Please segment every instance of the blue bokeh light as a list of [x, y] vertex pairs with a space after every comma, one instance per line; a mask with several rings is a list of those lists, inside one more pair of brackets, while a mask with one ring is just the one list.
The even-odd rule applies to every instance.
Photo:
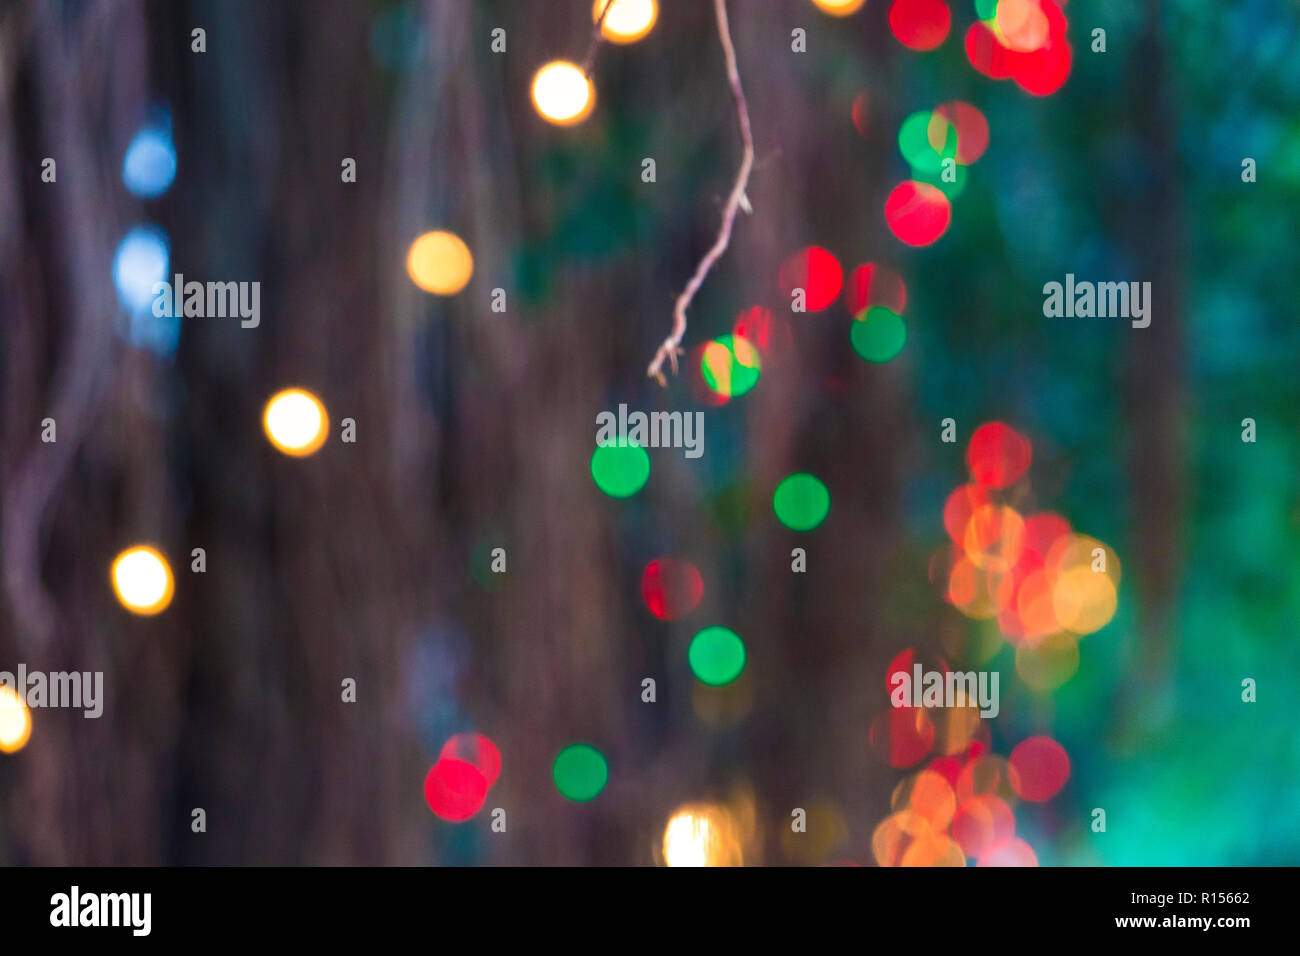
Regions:
[[176, 151], [169, 131], [164, 126], [149, 126], [140, 130], [129, 144], [123, 161], [122, 174], [123, 182], [130, 193], [141, 198], [154, 198], [165, 193], [174, 180], [177, 168]]
[[156, 283], [167, 281], [169, 262], [169, 240], [167, 234], [157, 226], [146, 224], [135, 226], [123, 237], [115, 253], [112, 265], [112, 274], [120, 302], [129, 311], [150, 310], [154, 297], [153, 288]]

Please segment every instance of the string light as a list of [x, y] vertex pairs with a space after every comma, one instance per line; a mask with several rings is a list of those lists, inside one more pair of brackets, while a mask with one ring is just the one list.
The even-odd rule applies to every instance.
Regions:
[[437, 230], [420, 235], [412, 244], [407, 255], [407, 271], [413, 282], [424, 291], [441, 296], [449, 296], [458, 293], [468, 284], [473, 272], [473, 257], [465, 242], [452, 232]]
[[538, 114], [552, 124], [565, 126], [578, 124], [587, 118], [594, 105], [594, 87], [582, 70], [573, 62], [562, 60], [554, 60], [541, 67], [534, 76], [532, 84], [532, 99]]
[[290, 388], [277, 393], [266, 404], [263, 417], [264, 429], [268, 438], [277, 449], [290, 456], [303, 457], [310, 455], [319, 449], [326, 439], [328, 420], [325, 408], [319, 399], [311, 393], [299, 388]]
[[156, 549], [147, 545], [136, 545], [125, 550], [116, 557], [111, 568], [111, 579], [117, 599], [128, 610], [138, 615], [149, 616], [158, 614], [170, 604], [174, 588], [172, 572], [164, 556]]
[[0, 752], [12, 754], [23, 748], [29, 739], [32, 725], [30, 712], [24, 700], [13, 688], [6, 685], [0, 687]]
[[[631, 44], [645, 37], [654, 27], [658, 14], [657, 0], [594, 0], [592, 11], [592, 23], [601, 23], [601, 34], [605, 39], [617, 44]], [[601, 22], [600, 17], [608, 3], [609, 8]]]
[[742, 864], [742, 851], [736, 825], [730, 812], [722, 807], [708, 805], [685, 806], [674, 812], [666, 824], [663, 837], [663, 857], [665, 865], [672, 867], [706, 867], [737, 866]]
[[866, 0], [812, 0], [813, 4], [827, 14], [838, 17], [848, 16], [858, 11], [864, 4]]

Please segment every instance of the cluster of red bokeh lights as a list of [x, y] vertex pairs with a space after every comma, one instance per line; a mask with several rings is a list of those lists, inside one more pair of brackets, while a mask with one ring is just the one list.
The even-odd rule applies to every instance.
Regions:
[[[980, 16], [966, 32], [964, 47], [969, 62], [981, 75], [998, 80], [1010, 79], [1034, 96], [1047, 96], [1057, 91], [1065, 82], [1072, 66], [1072, 49], [1067, 39], [1067, 20], [1056, 0], [986, 0], [975, 5]], [[943, 187], [917, 177], [899, 183], [890, 193], [885, 203], [885, 220], [898, 240], [913, 247], [929, 246], [945, 234], [952, 220], [951, 198]], [[945, 0], [894, 0], [889, 10], [889, 25], [895, 37], [909, 49], [922, 52], [938, 49], [950, 33], [951, 12]], [[959, 144], [955, 162], [962, 166], [973, 162], [971, 143], [982, 138], [977, 152], [982, 152], [989, 133], [982, 114], [970, 104], [962, 104], [969, 118], [978, 120], [978, 125], [935, 111], [940, 123], [946, 119]], [[861, 132], [865, 118], [865, 98], [859, 97], [853, 108], [854, 122]]]

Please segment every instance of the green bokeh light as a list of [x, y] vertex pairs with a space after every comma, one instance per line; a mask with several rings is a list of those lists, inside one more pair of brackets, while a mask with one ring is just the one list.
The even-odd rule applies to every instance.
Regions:
[[998, 5], [998, 0], [975, 0], [974, 6], [977, 17], [981, 20], [987, 22], [992, 21], [996, 18], [996, 14]]
[[791, 530], [806, 531], [816, 528], [827, 516], [830, 506], [830, 495], [824, 483], [814, 476], [806, 473], [796, 473], [788, 476], [779, 483], [773, 495], [773, 507], [778, 520]]
[[[901, 125], [898, 137], [899, 148], [903, 156], [914, 169], [927, 174], [936, 174], [941, 170], [943, 158], [955, 158], [957, 150], [957, 138], [951, 125], [942, 117], [936, 117], [932, 111], [924, 110], [909, 115]], [[942, 150], [937, 152], [930, 139], [931, 121], [942, 125], [945, 132]]]
[[884, 307], [877, 306], [867, 310], [862, 318], [853, 322], [850, 335], [852, 346], [859, 356], [868, 361], [878, 363], [889, 362], [899, 354], [905, 345], [907, 336], [905, 323], [897, 314]]
[[580, 743], [567, 746], [557, 755], [553, 767], [553, 777], [556, 788], [565, 798], [577, 802], [591, 801], [602, 792], [608, 780], [608, 765], [604, 756], [592, 746]]
[[711, 686], [721, 686], [731, 683], [740, 675], [745, 666], [746, 654], [744, 643], [734, 631], [720, 626], [711, 626], [699, 631], [692, 640], [688, 650], [688, 659], [692, 671], [701, 682]]
[[650, 473], [650, 461], [648, 453], [642, 448], [621, 438], [614, 442], [598, 445], [594, 451], [591, 460], [591, 473], [598, 488], [608, 496], [616, 498], [626, 498], [636, 493], [645, 485]]

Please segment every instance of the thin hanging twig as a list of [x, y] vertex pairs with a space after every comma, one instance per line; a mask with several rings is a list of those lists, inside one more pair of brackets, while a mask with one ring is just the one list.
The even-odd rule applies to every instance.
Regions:
[[680, 344], [687, 327], [686, 310], [715, 262], [727, 249], [738, 208], [750, 212], [746, 189], [754, 161], [754, 149], [747, 103], [739, 75], [734, 47], [731, 38], [724, 0], [714, 0], [714, 4], [719, 34], [724, 53], [729, 82], [736, 107], [743, 148], [743, 155], [736, 179], [724, 208], [719, 233], [713, 245], [699, 263], [692, 277], [676, 300], [671, 334], [661, 344], [647, 370], [647, 375], [666, 385], [661, 365], [667, 358], [674, 375], [677, 371], [677, 358], [682, 352]]
[[582, 68], [583, 75], [589, 78], [593, 67], [598, 47], [602, 39], [602, 27], [605, 19], [615, 0], [607, 0], [599, 16], [595, 22], [592, 35]]

